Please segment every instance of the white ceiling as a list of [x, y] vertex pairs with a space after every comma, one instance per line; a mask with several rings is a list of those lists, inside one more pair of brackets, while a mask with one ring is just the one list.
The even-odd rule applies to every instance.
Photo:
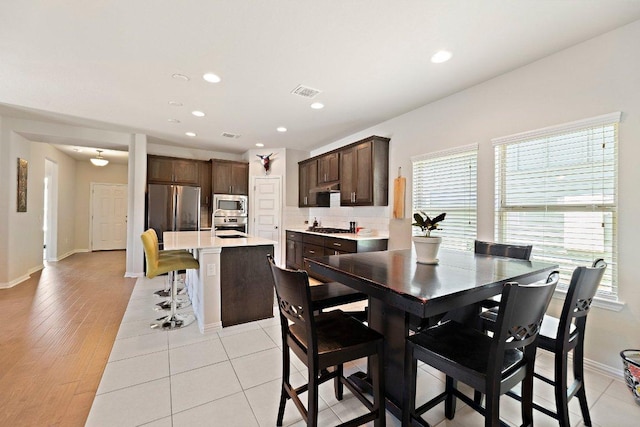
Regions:
[[[98, 1], [2, 0], [0, 4], [0, 115], [148, 134], [152, 142], [242, 154], [260, 141], [268, 148], [313, 149], [551, 54], [640, 18], [640, 0], [401, 0], [325, 0], [164, 0]], [[290, 93], [299, 83], [322, 91], [313, 101]], [[443, 64], [432, 64], [428, 58], [441, 48], [453, 51], [453, 59]], [[201, 76], [206, 72], [214, 72], [223, 78], [219, 84], [206, 83]], [[326, 104], [323, 110], [312, 110], [309, 106], [314, 100]], [[96, 146], [89, 141], [68, 141], [68, 145]], [[192, 109], [206, 112], [204, 119], [191, 116]], [[171, 77], [175, 72], [190, 77], [189, 82]], [[242, 135], [236, 139], [222, 137], [223, 132]], [[288, 127], [286, 134], [275, 131], [278, 125]], [[184, 135], [187, 131], [198, 133], [195, 139]], [[182, 103], [181, 107], [168, 105], [170, 100]]]

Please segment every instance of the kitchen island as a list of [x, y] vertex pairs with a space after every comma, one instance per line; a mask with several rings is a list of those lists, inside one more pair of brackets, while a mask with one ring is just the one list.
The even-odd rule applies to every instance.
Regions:
[[267, 254], [273, 255], [275, 242], [236, 231], [216, 231], [215, 235], [210, 231], [163, 232], [164, 250], [188, 249], [199, 262], [199, 270], [188, 270], [185, 279], [185, 286], [191, 301], [200, 332], [205, 333], [219, 330], [223, 327], [273, 317], [274, 291], [271, 274], [267, 260]]

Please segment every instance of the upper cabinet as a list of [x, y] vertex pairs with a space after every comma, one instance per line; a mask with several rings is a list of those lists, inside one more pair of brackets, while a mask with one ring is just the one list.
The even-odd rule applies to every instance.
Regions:
[[249, 167], [248, 163], [239, 162], [224, 160], [212, 159], [212, 189], [214, 194], [223, 194], [248, 195], [248, 177]]
[[317, 186], [318, 170], [318, 163], [316, 159], [304, 161], [299, 163], [299, 207], [312, 207], [317, 206], [317, 194], [310, 191], [313, 188]]
[[206, 228], [211, 227], [212, 201], [212, 188], [211, 165], [211, 161], [201, 161], [199, 167], [199, 185], [201, 189], [201, 227]]
[[342, 206], [388, 206], [388, 175], [389, 139], [374, 136], [358, 142], [347, 147], [340, 151], [340, 201]]
[[149, 155], [147, 159], [147, 179], [148, 183], [178, 184], [195, 186], [199, 185], [199, 161], [193, 160], [175, 158]]
[[339, 183], [340, 193], [340, 202], [342, 206], [384, 206], [388, 205], [389, 138], [373, 136], [325, 154], [305, 160], [299, 163], [299, 207], [329, 207], [328, 187], [336, 187]]
[[318, 163], [318, 175], [317, 184], [323, 184], [330, 183], [339, 181], [340, 178], [339, 155], [337, 152], [320, 156], [317, 161]]

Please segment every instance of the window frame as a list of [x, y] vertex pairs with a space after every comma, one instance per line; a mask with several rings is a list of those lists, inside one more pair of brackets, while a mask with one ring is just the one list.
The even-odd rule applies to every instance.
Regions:
[[[603, 241], [607, 243], [606, 248], [610, 249], [611, 259], [607, 260], [611, 291], [598, 290], [596, 297], [611, 308], [618, 309], [619, 299], [617, 258], [618, 254], [618, 230], [617, 226], [618, 216], [618, 151], [619, 143], [618, 126], [620, 122], [621, 112], [613, 113], [499, 138], [491, 139], [494, 148], [495, 170], [495, 209], [494, 216], [496, 241], [501, 241], [506, 238], [506, 215], [517, 212], [528, 213], [566, 213], [570, 212], [579, 213], [589, 213], [600, 212], [604, 215], [609, 214], [611, 218], [611, 240], [609, 244], [603, 236]], [[542, 204], [534, 202], [530, 204], [517, 203], [512, 206], [505, 203], [507, 188], [506, 178], [509, 172], [504, 170], [506, 166], [503, 158], [506, 147], [517, 144], [530, 143], [544, 139], [558, 137], [567, 137], [589, 129], [610, 127], [614, 127], [612, 171], [613, 175], [613, 194], [611, 200], [603, 200], [599, 203], [560, 203], [554, 204], [546, 201]], [[574, 269], [569, 266], [574, 266], [579, 262], [578, 258], [567, 257], [560, 258], [574, 262], [564, 264], [557, 261], [565, 271], [565, 276]], [[557, 291], [563, 294], [568, 286], [568, 280], [563, 280]], [[550, 259], [537, 256], [535, 244], [532, 259], [538, 259], [542, 261], [549, 261]], [[554, 142], [548, 140], [539, 143], [553, 148]], [[554, 168], [550, 166], [543, 170], [547, 173]], [[562, 239], [566, 238], [566, 228]], [[607, 181], [603, 176], [603, 182]], [[568, 193], [565, 197], [571, 197]]]
[[[479, 144], [475, 143], [446, 150], [423, 154], [411, 157], [412, 167], [412, 220], [414, 212], [423, 211], [433, 217], [443, 212], [447, 212], [447, 217], [440, 225], [443, 230], [437, 230], [434, 235], [443, 237], [441, 247], [462, 250], [472, 250], [477, 234], [477, 190], [478, 152]], [[440, 204], [433, 207], [421, 204], [417, 205], [418, 198], [415, 193], [424, 187], [417, 185], [416, 167], [429, 167], [428, 162], [440, 163], [436, 166], [442, 168], [442, 165], [450, 165], [454, 157], [458, 157], [467, 165], [473, 167], [467, 178], [473, 182], [468, 181], [466, 188], [460, 187], [468, 196], [454, 201], [468, 203], [464, 208]], [[455, 182], [455, 175], [451, 174], [451, 182], [442, 182], [442, 177], [434, 188], [446, 188], [450, 193]], [[453, 233], [456, 228], [448, 226], [455, 219], [467, 222], [461, 232]], [[419, 235], [418, 227], [412, 227], [412, 235]], [[442, 201], [442, 197], [436, 197], [437, 201]], [[469, 160], [473, 161], [472, 165], [469, 165]]]

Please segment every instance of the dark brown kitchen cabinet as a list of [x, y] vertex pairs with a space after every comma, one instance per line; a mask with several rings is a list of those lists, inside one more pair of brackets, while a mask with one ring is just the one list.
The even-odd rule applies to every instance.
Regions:
[[214, 194], [223, 194], [248, 195], [248, 175], [249, 167], [248, 163], [216, 159], [212, 159], [212, 189]]
[[286, 267], [290, 269], [303, 269], [303, 254], [302, 233], [290, 231], [286, 231]]
[[212, 188], [211, 165], [211, 161], [201, 161], [199, 167], [199, 185], [201, 189], [201, 227], [211, 227], [212, 201]]
[[339, 181], [340, 177], [339, 170], [339, 157], [338, 153], [331, 153], [329, 154], [320, 156], [318, 159], [318, 184], [323, 184], [335, 182]]
[[199, 183], [199, 161], [194, 160], [157, 156], [148, 156], [147, 161], [147, 183], [176, 184], [197, 186]]
[[388, 206], [388, 175], [389, 139], [374, 136], [348, 146], [340, 151], [340, 202], [342, 206]]
[[329, 281], [328, 279], [311, 272], [309, 268], [307, 259], [317, 257], [328, 255], [338, 255], [350, 253], [367, 252], [387, 250], [388, 243], [388, 239], [349, 239], [336, 237], [332, 235], [322, 235], [304, 232], [287, 230], [286, 235], [286, 264], [287, 268], [296, 269], [303, 269], [307, 271], [310, 276], [322, 281]]
[[299, 207], [316, 207], [320, 206], [329, 207], [329, 195], [312, 191], [318, 184], [318, 163], [317, 159], [304, 161], [299, 163]]

